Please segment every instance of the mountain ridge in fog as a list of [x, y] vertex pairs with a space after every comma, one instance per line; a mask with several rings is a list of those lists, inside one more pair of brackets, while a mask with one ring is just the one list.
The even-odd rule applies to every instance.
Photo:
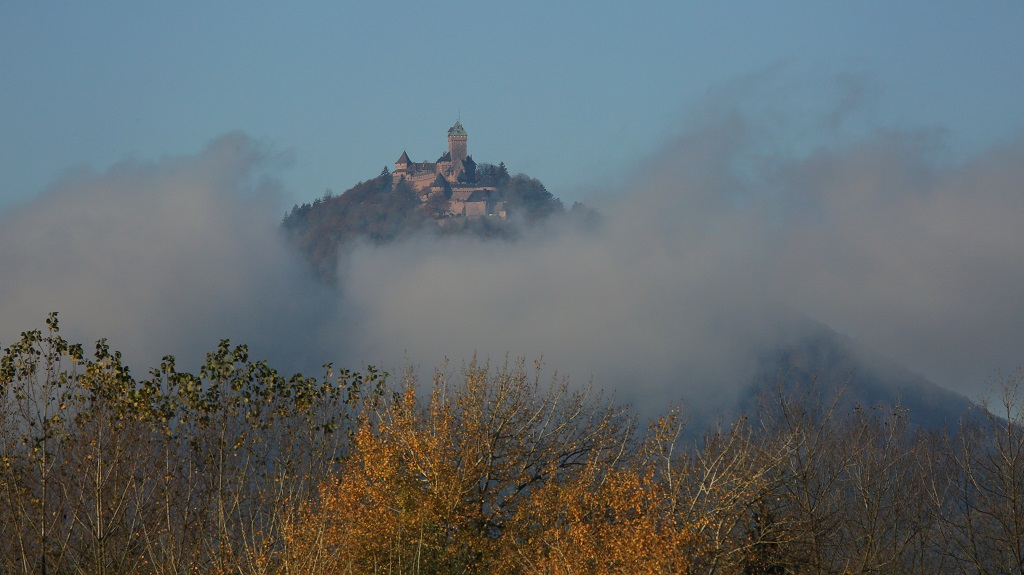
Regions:
[[954, 431], [964, 416], [980, 407], [966, 397], [939, 385], [864, 344], [823, 325], [817, 325], [796, 342], [781, 345], [771, 352], [762, 355], [750, 384], [749, 392], [735, 407], [741, 412], [755, 413], [759, 402], [770, 401], [781, 395], [789, 397], [807, 395], [845, 412], [854, 409], [901, 410], [914, 426], [926, 429]]

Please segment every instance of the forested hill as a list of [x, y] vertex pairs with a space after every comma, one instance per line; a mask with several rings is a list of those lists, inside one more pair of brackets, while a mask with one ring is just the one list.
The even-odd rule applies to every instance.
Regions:
[[[359, 239], [375, 242], [388, 242], [414, 233], [459, 234], [491, 238], [515, 239], [524, 227], [567, 213], [561, 201], [549, 192], [540, 181], [524, 174], [510, 175], [503, 164], [478, 164], [476, 186], [494, 186], [497, 198], [505, 203], [509, 215], [507, 220], [490, 217], [473, 218], [444, 216], [431, 202], [422, 203], [405, 181], [393, 186], [390, 172], [386, 167], [378, 177], [357, 184], [340, 195], [335, 195], [329, 191], [313, 202], [294, 206], [283, 218], [282, 227], [288, 238], [306, 257], [314, 272], [323, 279], [333, 278], [339, 252], [343, 247]], [[576, 203], [571, 212], [579, 214], [590, 210]]]

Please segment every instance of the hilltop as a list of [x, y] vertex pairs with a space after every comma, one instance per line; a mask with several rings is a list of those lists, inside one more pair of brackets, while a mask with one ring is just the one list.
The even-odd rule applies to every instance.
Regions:
[[[551, 194], [539, 180], [522, 173], [511, 174], [504, 164], [476, 163], [467, 152], [467, 133], [459, 121], [448, 130], [448, 150], [434, 162], [413, 162], [404, 150], [392, 171], [386, 166], [377, 177], [358, 183], [338, 196], [329, 190], [312, 202], [294, 206], [283, 218], [282, 227], [289, 239], [305, 256], [317, 276], [328, 280], [333, 277], [341, 248], [358, 239], [377, 243], [388, 242], [415, 233], [464, 234], [485, 238], [515, 239], [523, 228], [568, 213], [561, 200]], [[589, 215], [590, 209], [575, 203], [569, 213]]]

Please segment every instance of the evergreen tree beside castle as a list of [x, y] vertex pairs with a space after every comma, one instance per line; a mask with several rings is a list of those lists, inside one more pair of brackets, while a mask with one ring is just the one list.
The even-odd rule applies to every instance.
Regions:
[[[327, 278], [333, 277], [338, 255], [342, 248], [359, 239], [380, 243], [427, 231], [441, 235], [464, 234], [488, 238], [515, 239], [526, 226], [567, 213], [562, 202], [550, 193], [540, 181], [524, 174], [511, 175], [504, 164], [476, 163], [468, 152], [468, 135], [459, 120], [448, 131], [448, 150], [434, 162], [413, 162], [404, 150], [392, 171], [386, 166], [377, 177], [357, 184], [340, 195], [335, 195], [329, 190], [312, 202], [294, 206], [284, 217], [282, 226], [291, 241], [303, 252], [318, 275]], [[590, 211], [577, 203], [570, 212], [579, 213]]]

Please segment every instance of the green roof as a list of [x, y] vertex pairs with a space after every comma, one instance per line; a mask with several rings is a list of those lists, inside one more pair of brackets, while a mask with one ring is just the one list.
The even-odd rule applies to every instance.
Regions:
[[460, 121], [457, 120], [455, 124], [448, 130], [448, 136], [468, 136]]

